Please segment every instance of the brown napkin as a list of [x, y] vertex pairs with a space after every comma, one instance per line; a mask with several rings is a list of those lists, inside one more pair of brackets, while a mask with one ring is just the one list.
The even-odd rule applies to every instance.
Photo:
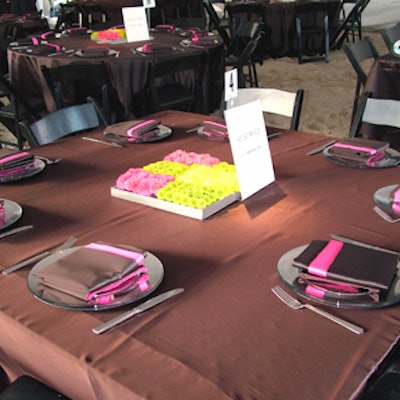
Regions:
[[26, 152], [21, 152], [4, 149], [0, 150], [0, 171], [4, 171], [29, 164], [32, 164], [34, 160], [34, 156]]
[[329, 147], [328, 151], [329, 155], [345, 160], [351, 161], [362, 162], [367, 162], [372, 160], [378, 158], [383, 155], [385, 150], [389, 147], [389, 143], [385, 142], [359, 138], [352, 138], [349, 139], [338, 141]]
[[71, 252], [46, 266], [32, 273], [43, 285], [63, 292], [80, 299], [87, 300], [92, 292], [99, 292], [99, 289], [107, 287], [117, 282], [135, 271], [143, 263], [145, 252], [136, 252], [109, 245], [99, 245], [94, 243], [83, 247], [78, 247]]
[[308, 272], [310, 274], [342, 282], [348, 282], [365, 286], [387, 290], [390, 288], [397, 271], [398, 257], [395, 255], [372, 249], [332, 240], [328, 242], [321, 240], [313, 240], [299, 256], [294, 259], [293, 266]]
[[81, 50], [81, 52], [83, 56], [92, 57], [98, 57], [107, 56], [109, 53], [110, 49], [106, 46], [87, 46], [87, 47]]
[[156, 138], [159, 132], [158, 126], [162, 123], [158, 120], [154, 120], [150, 119], [149, 120], [145, 120], [125, 121], [105, 127], [104, 136], [116, 139], [120, 138], [121, 140], [124, 139], [127, 141], [132, 142]]

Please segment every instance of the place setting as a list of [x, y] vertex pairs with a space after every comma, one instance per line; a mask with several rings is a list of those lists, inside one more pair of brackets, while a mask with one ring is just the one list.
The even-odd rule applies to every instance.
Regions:
[[104, 136], [107, 140], [118, 143], [130, 143], [134, 144], [143, 143], [149, 143], [159, 141], [167, 138], [172, 135], [172, 128], [164, 125], [158, 120], [148, 119], [150, 120], [142, 120], [126, 121], [107, 126], [103, 133]]
[[23, 211], [22, 207], [17, 203], [13, 201], [8, 199], [0, 198], [0, 240], [19, 233], [33, 228], [33, 225], [26, 225], [17, 227], [7, 230], [5, 229], [13, 225], [22, 217]]
[[389, 222], [392, 223], [400, 222], [400, 184], [395, 184], [380, 188], [375, 192], [373, 197], [376, 205], [373, 209], [380, 217]]
[[23, 151], [17, 151], [2, 149], [0, 152], [0, 183], [13, 182], [33, 176], [43, 171], [47, 163], [42, 159]]
[[352, 309], [369, 309], [386, 307], [400, 302], [399, 261], [400, 253], [394, 251], [344, 237], [332, 234], [329, 240], [316, 239], [307, 244], [295, 248], [287, 252], [280, 258], [277, 268], [280, 277], [289, 289], [303, 298], [329, 307]]
[[[358, 168], [388, 168], [400, 165], [400, 152], [390, 147], [388, 142], [379, 141], [370, 139], [358, 138], [350, 138], [348, 139], [338, 140], [331, 144], [321, 147], [324, 157], [336, 164], [349, 167]], [[307, 154], [316, 154], [311, 152], [310, 152]]]

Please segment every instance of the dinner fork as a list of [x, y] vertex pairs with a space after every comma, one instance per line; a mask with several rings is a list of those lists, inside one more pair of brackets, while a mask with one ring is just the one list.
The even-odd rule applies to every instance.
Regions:
[[377, 206], [376, 205], [373, 209], [381, 218], [388, 222], [393, 223], [400, 222], [400, 216], [399, 218], [395, 218], [393, 217], [388, 213], [383, 210]]
[[53, 250], [49, 250], [42, 252], [23, 261], [5, 269], [2, 272], [3, 275], [7, 275], [33, 263], [42, 259], [51, 254], [64, 250], [68, 249], [75, 243], [77, 239], [74, 237], [69, 237], [62, 245], [58, 247]]
[[360, 334], [364, 333], [364, 328], [356, 325], [348, 321], [342, 319], [322, 310], [313, 306], [313, 305], [306, 303], [302, 303], [290, 295], [279, 286], [276, 286], [271, 289], [274, 294], [283, 302], [290, 307], [296, 310], [306, 308], [332, 321], [353, 332], [353, 333]]

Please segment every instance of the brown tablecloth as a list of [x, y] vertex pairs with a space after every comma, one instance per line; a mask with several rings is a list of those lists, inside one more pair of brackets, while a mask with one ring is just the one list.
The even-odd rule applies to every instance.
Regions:
[[[48, 67], [75, 62], [98, 62], [104, 60], [109, 70], [112, 82], [118, 94], [120, 101], [124, 108], [127, 120], [138, 115], [139, 108], [135, 102], [137, 98], [141, 99], [139, 95], [145, 83], [148, 64], [156, 58], [175, 57], [177, 58], [187, 54], [206, 53], [206, 58], [203, 82], [202, 86], [203, 90], [204, 113], [210, 113], [219, 107], [223, 88], [224, 70], [225, 66], [223, 54], [224, 50], [222, 39], [218, 39], [218, 44], [201, 48], [197, 47], [182, 47], [179, 43], [186, 38], [177, 34], [158, 32], [150, 32], [151, 40], [143, 42], [137, 42], [117, 44], [106, 44], [109, 48], [120, 52], [118, 57], [82, 58], [68, 54], [51, 57], [46, 56], [30, 55], [10, 48], [8, 56], [11, 80], [25, 94], [38, 96], [42, 95], [46, 101], [48, 111], [53, 111], [55, 107], [54, 101], [49, 91], [40, 68], [42, 64]], [[50, 41], [66, 48], [76, 50], [97, 44], [90, 39], [89, 35], [52, 39]], [[132, 50], [148, 42], [153, 42], [161, 46], [176, 46], [174, 53], [158, 55], [147, 55], [133, 54]], [[186, 75], [186, 79], [192, 79]]]
[[[261, 5], [264, 14], [260, 17], [264, 18], [266, 35], [263, 41], [264, 58], [295, 57], [297, 56], [296, 28], [295, 23], [295, 11], [296, 1], [289, 2], [281, 1], [273, 2], [269, 0], [257, 0], [249, 3], [237, 2], [226, 3], [226, 8], [231, 18], [237, 13], [237, 9], [246, 6], [256, 6]], [[313, 37], [309, 37], [305, 40], [303, 50], [304, 54], [315, 54], [316, 50], [320, 50], [323, 42], [322, 35], [317, 34]], [[329, 22], [332, 32], [339, 16], [340, 4], [340, 0], [326, 0], [329, 4]], [[258, 16], [253, 15], [252, 18], [257, 21]]]
[[[306, 156], [306, 152], [326, 142], [327, 138], [319, 135], [288, 131], [270, 142], [277, 181], [245, 201], [236, 203], [203, 222], [110, 197], [110, 189], [118, 175], [131, 167], [139, 167], [158, 160], [175, 149], [208, 153], [232, 163], [229, 144], [208, 141], [194, 134], [185, 134], [185, 130], [197, 126], [206, 117], [176, 112], [166, 112], [154, 116], [174, 129], [173, 135], [162, 142], [116, 148], [82, 140], [78, 136], [36, 149], [31, 153], [64, 158], [59, 164], [46, 167], [43, 172], [29, 179], [1, 185], [1, 197], [16, 201], [23, 207], [24, 213], [18, 224], [35, 224], [34, 229], [0, 241], [0, 267], [7, 267], [20, 260], [60, 244], [70, 235], [77, 236], [79, 245], [95, 241], [134, 245], [152, 252], [163, 262], [166, 276], [156, 293], [177, 287], [185, 287], [185, 293], [98, 337], [91, 332], [92, 328], [128, 309], [98, 312], [79, 312], [52, 307], [33, 298], [26, 286], [27, 269], [8, 276], [0, 276], [0, 362], [11, 378], [24, 373], [32, 374], [76, 400], [187, 399], [295, 399], [300, 397], [310, 400], [353, 398], [396, 341], [400, 330], [400, 319], [397, 306], [371, 310], [351, 310], [320, 307], [366, 328], [366, 334], [358, 336], [307, 310], [294, 311], [279, 301], [269, 289], [280, 282], [276, 265], [283, 254], [314, 239], [328, 239], [331, 232], [399, 251], [399, 225], [386, 223], [372, 211], [374, 193], [378, 188], [398, 182], [397, 168], [362, 170], [335, 165], [321, 155]], [[92, 136], [102, 137], [100, 131]]]

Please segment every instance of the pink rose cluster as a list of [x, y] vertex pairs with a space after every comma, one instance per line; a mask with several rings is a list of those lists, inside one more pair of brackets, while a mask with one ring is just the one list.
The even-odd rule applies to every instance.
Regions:
[[156, 193], [159, 189], [163, 187], [169, 182], [174, 180], [174, 176], [159, 174], [153, 174], [140, 168], [131, 168], [117, 178], [116, 187], [119, 189], [146, 196], [150, 196]]
[[212, 156], [209, 154], [201, 154], [193, 152], [187, 152], [183, 150], [178, 149], [164, 157], [164, 161], [171, 161], [181, 163], [188, 165], [192, 165], [194, 164], [210, 166], [217, 164], [221, 162], [217, 157]]

